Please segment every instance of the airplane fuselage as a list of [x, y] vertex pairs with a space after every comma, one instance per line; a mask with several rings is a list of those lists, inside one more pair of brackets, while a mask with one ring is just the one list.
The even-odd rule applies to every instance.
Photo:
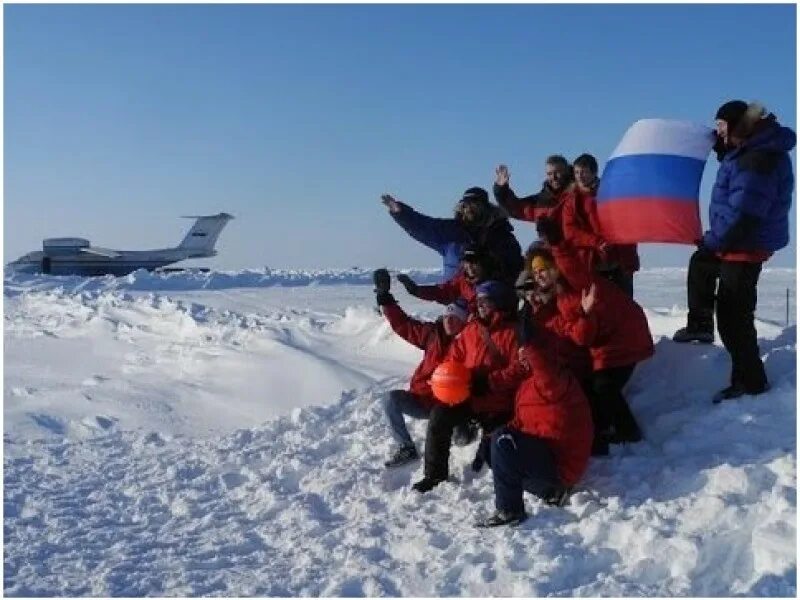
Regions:
[[111, 274], [117, 276], [123, 276], [139, 269], [154, 270], [186, 259], [211, 257], [216, 256], [215, 244], [221, 231], [234, 216], [225, 213], [214, 215], [190, 217], [197, 220], [177, 247], [152, 250], [118, 250], [92, 246], [87, 239], [78, 237], [52, 238], [43, 240], [43, 250], [30, 252], [8, 265], [16, 271], [59, 275], [74, 275], [91, 276]]
[[111, 257], [83, 253], [75, 254], [47, 255], [41, 251], [32, 252], [22, 257], [12, 265], [14, 269], [21, 272], [42, 273], [57, 275], [70, 275], [93, 276], [110, 274], [117, 276], [123, 276], [139, 269], [151, 271], [188, 258], [197, 258], [211, 256], [217, 253], [191, 256], [187, 252], [168, 249], [157, 251], [115, 251], [119, 256]]

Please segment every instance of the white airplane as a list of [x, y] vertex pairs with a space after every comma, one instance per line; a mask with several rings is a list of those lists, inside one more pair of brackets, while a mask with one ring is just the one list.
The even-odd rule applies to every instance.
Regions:
[[216, 215], [184, 217], [197, 219], [178, 247], [160, 249], [135, 251], [110, 249], [92, 246], [88, 240], [81, 238], [52, 238], [43, 240], [43, 251], [33, 251], [7, 265], [16, 271], [60, 275], [84, 275], [88, 276], [109, 274], [120, 276], [128, 274], [138, 269], [153, 270], [185, 259], [212, 257], [218, 254], [214, 248], [221, 231], [234, 216], [226, 213], [220, 213]]

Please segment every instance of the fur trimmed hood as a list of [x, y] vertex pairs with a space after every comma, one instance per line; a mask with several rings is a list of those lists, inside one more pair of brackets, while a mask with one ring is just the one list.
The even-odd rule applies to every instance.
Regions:
[[745, 139], [753, 135], [763, 122], [776, 120], [776, 116], [769, 112], [764, 105], [755, 101], [750, 103], [745, 112], [731, 133], [739, 138]]

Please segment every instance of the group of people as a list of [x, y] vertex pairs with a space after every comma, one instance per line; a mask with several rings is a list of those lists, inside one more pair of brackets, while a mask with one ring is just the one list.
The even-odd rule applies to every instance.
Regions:
[[[405, 313], [392, 295], [390, 277], [384, 268], [375, 272], [376, 301], [395, 332], [424, 353], [407, 390], [392, 390], [384, 397], [384, 410], [398, 449], [385, 465], [392, 468], [420, 458], [406, 425], [405, 416], [427, 419], [423, 476], [412, 488], [424, 494], [448, 478], [451, 443], [467, 444], [482, 436], [471, 468], [478, 471], [488, 464], [493, 473], [496, 511], [477, 525], [489, 527], [517, 523], [525, 518], [523, 491], [529, 491], [551, 504], [561, 505], [586, 469], [591, 455], [608, 455], [609, 445], [640, 442], [641, 429], [622, 392], [638, 364], [654, 354], [654, 344], [644, 312], [633, 298], [633, 278], [640, 265], [636, 245], [616, 245], [603, 239], [596, 212], [598, 165], [595, 157], [584, 153], [571, 164], [560, 154], [547, 157], [542, 191], [520, 198], [511, 190], [509, 168], [498, 165], [493, 189], [496, 205], [481, 187], [468, 188], [456, 205], [454, 218], [431, 218], [386, 194], [381, 198], [393, 219], [413, 238], [437, 251], [443, 256], [445, 282], [421, 286], [402, 273], [397, 279], [411, 296], [445, 305], [443, 317], [434, 322], [418, 321]], [[722, 105], [716, 115], [717, 155], [721, 163], [711, 200], [709, 230], [699, 241], [688, 272], [689, 323], [673, 336], [676, 342], [713, 342], [713, 316], [715, 308], [721, 338], [732, 359], [731, 385], [715, 395], [715, 402], [769, 389], [758, 350], [754, 324], [757, 280], [763, 261], [788, 242], [788, 215], [794, 180], [788, 152], [795, 144], [795, 134], [757, 104], [734, 101]], [[448, 360], [464, 364], [471, 374], [468, 399], [452, 406], [436, 400], [429, 381], [436, 367]], [[523, 254], [508, 218], [534, 222], [539, 239]]]

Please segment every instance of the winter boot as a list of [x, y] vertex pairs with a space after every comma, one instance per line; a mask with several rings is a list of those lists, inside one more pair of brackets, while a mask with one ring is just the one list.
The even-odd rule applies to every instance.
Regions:
[[415, 446], [404, 446], [398, 449], [390, 459], [384, 463], [387, 468], [391, 468], [400, 466], [414, 461], [420, 458]]
[[548, 493], [544, 499], [545, 503], [550, 506], [562, 507], [566, 505], [571, 494], [572, 489], [569, 487], [558, 487], [560, 488], [555, 488]]
[[713, 344], [714, 340], [714, 335], [713, 331], [702, 330], [687, 327], [677, 330], [673, 336], [673, 341], [679, 343], [684, 343], [697, 342], [703, 344]]
[[447, 480], [444, 478], [432, 478], [426, 476], [412, 485], [412, 489], [420, 493], [427, 493], [435, 487], [441, 482]]
[[687, 323], [687, 327], [679, 329], [673, 336], [673, 341], [680, 343], [685, 343], [696, 342], [704, 344], [713, 344], [714, 340], [714, 332], [713, 315], [705, 312], [698, 316], [690, 314]]
[[517, 512], [509, 512], [498, 510], [491, 515], [476, 522], [476, 527], [481, 528], [489, 528], [507, 525], [518, 525], [528, 517], [524, 510]]
[[767, 382], [761, 389], [755, 390], [748, 390], [738, 382], [721, 390], [714, 395], [712, 399], [712, 404], [719, 404], [724, 401], [738, 398], [747, 395], [757, 395], [769, 391], [771, 386]]

